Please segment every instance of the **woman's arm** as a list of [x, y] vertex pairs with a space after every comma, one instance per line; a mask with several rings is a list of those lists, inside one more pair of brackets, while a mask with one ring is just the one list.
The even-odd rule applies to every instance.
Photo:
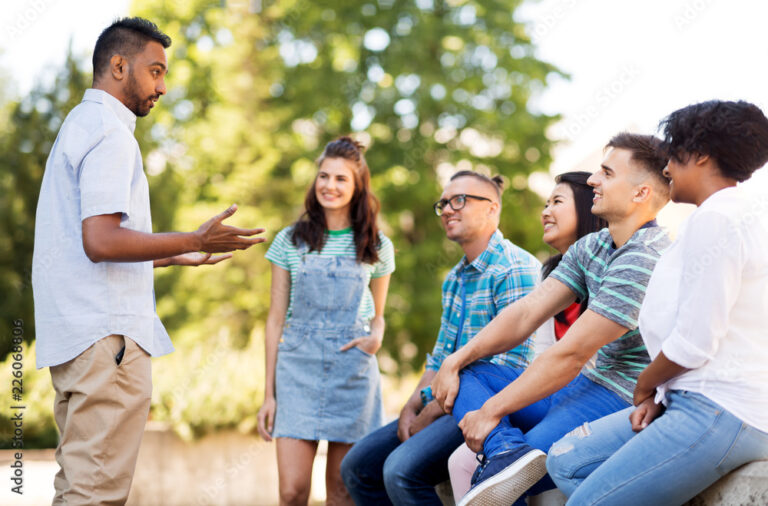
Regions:
[[385, 327], [384, 312], [391, 274], [371, 279], [370, 286], [374, 302], [375, 316], [371, 319], [370, 326], [370, 335], [353, 339], [344, 345], [340, 351], [345, 351], [355, 346], [359, 347], [363, 350], [371, 354], [375, 354], [381, 346], [383, 339]]
[[264, 402], [258, 414], [258, 428], [260, 433], [265, 440], [270, 441], [273, 424], [276, 404], [275, 399], [275, 372], [279, 340], [281, 336], [290, 298], [291, 281], [290, 272], [272, 263], [271, 301], [265, 329], [265, 387]]

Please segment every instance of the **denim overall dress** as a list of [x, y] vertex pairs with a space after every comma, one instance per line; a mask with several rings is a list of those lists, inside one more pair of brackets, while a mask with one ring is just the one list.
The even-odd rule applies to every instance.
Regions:
[[308, 248], [302, 244], [298, 249], [301, 257], [294, 294], [292, 314], [284, 326], [282, 337], [279, 343], [276, 370], [276, 399], [277, 407], [273, 437], [289, 437], [298, 439], [353, 443], [382, 425], [383, 419], [379, 369], [376, 357], [356, 347], [339, 352], [342, 345], [357, 337], [368, 335], [371, 327], [358, 316], [367, 278], [364, 265], [349, 257], [325, 257], [307, 254]]

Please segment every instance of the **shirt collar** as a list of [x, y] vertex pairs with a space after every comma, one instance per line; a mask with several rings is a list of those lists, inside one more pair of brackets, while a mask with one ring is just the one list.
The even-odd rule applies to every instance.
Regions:
[[[654, 227], [658, 227], [658, 221], [654, 218], [644, 224], [636, 230], [627, 242], [628, 243], [637, 235], [639, 234], [641, 230], [648, 228]], [[616, 250], [616, 245], [614, 241], [612, 241], [610, 251], [612, 252]]]
[[91, 88], [86, 90], [84, 94], [83, 101], [89, 101], [104, 104], [113, 111], [120, 121], [124, 123], [132, 133], [135, 131], [136, 119], [136, 115], [131, 111], [117, 98], [103, 90]]
[[490, 263], [492, 252], [503, 240], [503, 234], [497, 229], [492, 235], [485, 250], [470, 263], [467, 262], [466, 254], [462, 259], [461, 266], [461, 271], [462, 271], [471, 266], [476, 270], [483, 273]]

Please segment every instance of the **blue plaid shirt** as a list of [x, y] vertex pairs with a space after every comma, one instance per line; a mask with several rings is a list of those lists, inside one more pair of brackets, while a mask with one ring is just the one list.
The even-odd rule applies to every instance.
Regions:
[[[442, 304], [443, 310], [439, 334], [432, 353], [427, 355], [426, 369], [437, 371], [446, 357], [464, 345], [494, 318], [504, 307], [531, 292], [537, 284], [540, 274], [541, 264], [534, 256], [504, 238], [500, 230], [495, 230], [486, 249], [470, 264], [465, 257], [449, 272], [442, 286]], [[533, 358], [533, 334], [525, 342], [510, 351], [485, 359], [496, 364], [517, 367], [526, 367]]]

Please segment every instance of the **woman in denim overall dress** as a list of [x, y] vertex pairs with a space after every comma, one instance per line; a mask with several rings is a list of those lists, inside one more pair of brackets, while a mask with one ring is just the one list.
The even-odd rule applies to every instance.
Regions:
[[379, 369], [375, 354], [381, 345], [384, 331], [383, 313], [391, 272], [395, 269], [392, 243], [377, 230], [376, 220], [380, 204], [370, 190], [370, 176], [361, 145], [346, 136], [327, 144], [318, 162], [318, 173], [305, 198], [305, 212], [295, 224], [282, 230], [275, 238], [266, 256], [272, 263], [271, 305], [266, 327], [266, 370], [265, 399], [258, 416], [259, 431], [266, 440], [276, 439], [281, 504], [306, 504], [309, 498], [312, 466], [319, 441], [328, 440], [326, 476], [327, 503], [332, 504], [351, 503], [340, 475], [340, 463], [352, 444], [383, 423]]

